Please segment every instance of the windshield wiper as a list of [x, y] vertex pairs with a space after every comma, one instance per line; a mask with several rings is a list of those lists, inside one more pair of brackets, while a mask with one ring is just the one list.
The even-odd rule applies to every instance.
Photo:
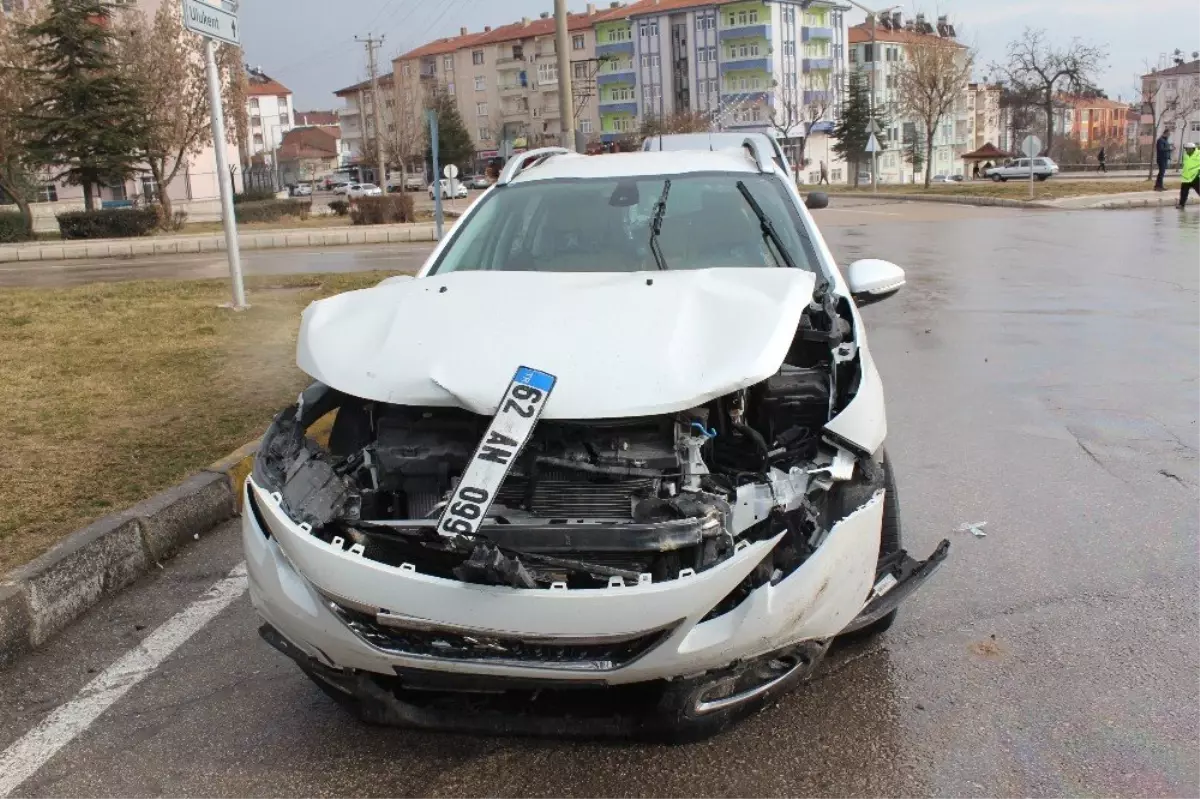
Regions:
[[760, 223], [764, 239], [768, 244], [768, 250], [770, 250], [770, 244], [774, 244], [784, 264], [789, 268], [797, 268], [796, 263], [784, 245], [782, 240], [774, 226], [750, 191], [743, 181], [737, 181], [736, 186], [756, 215]]
[[649, 245], [659, 270], [667, 270], [666, 262], [661, 250], [658, 238], [661, 231], [663, 218], [672, 181], [666, 180], [660, 197], [656, 204], [651, 222], [651, 233]]

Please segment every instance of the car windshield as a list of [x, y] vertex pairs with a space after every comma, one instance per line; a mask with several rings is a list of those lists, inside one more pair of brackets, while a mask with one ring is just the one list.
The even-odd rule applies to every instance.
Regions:
[[[773, 267], [785, 265], [788, 255], [800, 269], [821, 272], [815, 249], [782, 182], [774, 175], [715, 173], [685, 175], [571, 179], [517, 183], [492, 191], [456, 230], [429, 274], [475, 270], [567, 272], [616, 272], [723, 267]], [[737, 184], [742, 183], [776, 230], [787, 256], [769, 242], [752, 205]], [[654, 238], [662, 257], [660, 266], [651, 245]], [[661, 224], [657, 237], [652, 236], [657, 211]]]

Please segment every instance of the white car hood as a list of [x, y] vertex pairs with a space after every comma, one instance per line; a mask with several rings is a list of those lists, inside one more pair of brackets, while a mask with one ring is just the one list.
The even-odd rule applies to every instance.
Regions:
[[297, 365], [316, 380], [350, 395], [393, 404], [458, 407], [491, 416], [518, 366], [547, 371], [559, 378], [542, 418], [575, 419], [632, 417], [680, 411], [766, 379], [780, 368], [816, 282], [814, 273], [784, 268], [724, 268], [684, 271], [613, 273], [457, 272], [376, 286], [312, 303], [303, 314], [297, 349]]

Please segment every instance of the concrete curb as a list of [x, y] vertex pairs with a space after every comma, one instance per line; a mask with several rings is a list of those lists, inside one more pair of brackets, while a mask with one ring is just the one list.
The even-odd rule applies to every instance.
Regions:
[[850, 197], [859, 198], [888, 199], [900, 201], [907, 201], [984, 206], [1048, 209], [1056, 207], [1045, 202], [1025, 201], [1002, 198], [967, 196], [942, 196], [919, 194], [906, 194], [884, 193], [879, 194], [856, 192], [829, 192], [829, 197]]
[[[63, 242], [0, 244], [0, 263], [113, 258], [130, 258], [152, 255], [224, 252], [225, 244], [223, 233], [129, 239], [100, 239], [81, 242]], [[389, 225], [349, 226], [344, 228], [288, 229], [239, 233], [238, 237], [241, 250], [258, 250], [299, 247], [318, 247], [399, 242], [436, 242], [434, 222]], [[458, 217], [447, 214], [446, 229], [450, 229]]]
[[[187, 480], [125, 510], [104, 517], [71, 534], [35, 560], [4, 575], [0, 583], [0, 665], [7, 665], [23, 654], [38, 647], [106, 597], [126, 587], [192, 542], [241, 512], [241, 486], [251, 469], [260, 442], [256, 440], [247, 444]], [[310, 435], [324, 444], [332, 426], [332, 415], [310, 428]]]

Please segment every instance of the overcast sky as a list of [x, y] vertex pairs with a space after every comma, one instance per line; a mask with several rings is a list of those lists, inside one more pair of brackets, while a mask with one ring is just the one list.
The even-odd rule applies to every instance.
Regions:
[[[293, 90], [298, 110], [325, 109], [341, 105], [331, 92], [367, 77], [365, 46], [354, 41], [354, 36], [385, 35], [383, 69], [390, 69], [391, 58], [429, 40], [457, 33], [461, 25], [475, 31], [553, 10], [553, 0], [325, 0], [242, 0], [243, 41], [249, 63], [260, 67]], [[1153, 0], [1144, 3], [1125, 0], [933, 0], [901, 4], [906, 17], [921, 10], [929, 16], [949, 14], [961, 40], [977, 49], [978, 78], [987, 76], [986, 65], [1004, 57], [1006, 44], [1030, 24], [1045, 28], [1055, 42], [1065, 44], [1074, 36], [1107, 47], [1109, 60], [1097, 83], [1113, 97], [1129, 98], [1144, 64], [1178, 48], [1189, 55], [1200, 48], [1200, 3], [1195, 0]], [[572, 11], [584, 10], [587, 0], [568, 0]], [[862, 22], [863, 14], [853, 14], [850, 23]]]

